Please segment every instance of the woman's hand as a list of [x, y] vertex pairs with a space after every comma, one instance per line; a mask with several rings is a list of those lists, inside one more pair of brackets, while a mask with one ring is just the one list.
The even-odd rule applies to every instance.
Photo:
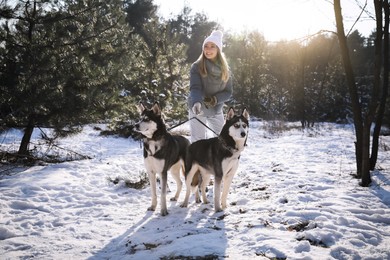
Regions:
[[196, 115], [200, 114], [201, 110], [201, 103], [199, 102], [197, 102], [193, 105], [192, 110], [195, 115]]

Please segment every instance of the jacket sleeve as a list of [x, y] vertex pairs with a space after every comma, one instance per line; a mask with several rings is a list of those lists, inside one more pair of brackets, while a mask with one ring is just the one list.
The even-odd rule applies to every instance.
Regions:
[[217, 99], [218, 104], [223, 103], [224, 103], [230, 100], [233, 94], [233, 89], [232, 78], [231, 75], [226, 83], [225, 88], [220, 92], [216, 93], [216, 95], [215, 95]]
[[195, 62], [191, 67], [190, 72], [190, 87], [189, 100], [189, 104], [190, 108], [197, 102], [202, 102], [203, 98], [203, 90], [202, 79], [199, 70], [198, 66]]

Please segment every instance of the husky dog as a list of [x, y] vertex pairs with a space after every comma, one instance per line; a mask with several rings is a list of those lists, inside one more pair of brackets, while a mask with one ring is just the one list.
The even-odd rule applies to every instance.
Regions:
[[[181, 207], [187, 207], [189, 198], [191, 191], [191, 182], [195, 189], [196, 201], [199, 202], [199, 195], [196, 186], [199, 184], [192, 180], [200, 173], [201, 177], [201, 191], [203, 203], [208, 203], [206, 196], [206, 187], [210, 180], [210, 176], [214, 174], [214, 206], [216, 213], [226, 208], [227, 202], [227, 197], [232, 180], [238, 168], [240, 155], [246, 144], [249, 127], [249, 114], [246, 108], [243, 110], [241, 115], [237, 116], [233, 108], [230, 108], [227, 114], [225, 123], [222, 129], [219, 137], [201, 140], [195, 142], [190, 145], [185, 167], [186, 173], [186, 184], [187, 188], [184, 202], [182, 203]], [[223, 180], [222, 199], [221, 198], [221, 186]]]
[[147, 209], [153, 211], [156, 209], [157, 202], [156, 185], [156, 174], [160, 174], [162, 182], [161, 183], [161, 215], [164, 216], [168, 214], [166, 202], [167, 182], [167, 172], [170, 171], [176, 182], [177, 186], [177, 190], [175, 196], [170, 199], [176, 201], [179, 197], [182, 186], [182, 182], [180, 176], [180, 171], [181, 169], [184, 175], [184, 166], [188, 148], [190, 141], [184, 137], [172, 135], [167, 132], [165, 123], [161, 115], [161, 110], [157, 102], [156, 102], [151, 109], [147, 109], [142, 103], [139, 104], [138, 109], [140, 113], [141, 119], [135, 126], [135, 131], [142, 134], [143, 140], [144, 151], [143, 153], [145, 165], [151, 187], [151, 195], [152, 199], [151, 206]]

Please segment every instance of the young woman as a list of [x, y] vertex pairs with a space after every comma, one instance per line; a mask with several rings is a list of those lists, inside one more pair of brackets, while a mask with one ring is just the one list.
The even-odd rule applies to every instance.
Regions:
[[[217, 134], [219, 134], [224, 124], [223, 105], [227, 101], [232, 97], [233, 90], [231, 77], [228, 65], [225, 57], [222, 51], [222, 37], [223, 35], [221, 31], [213, 31], [204, 41], [202, 47], [202, 53], [196, 62], [192, 64], [190, 72], [190, 92], [188, 101], [189, 105], [189, 115], [190, 119], [195, 116], [201, 121], [209, 127]], [[195, 119], [190, 120], [191, 140], [193, 142], [198, 140], [207, 138], [206, 134], [207, 130], [205, 126]]]

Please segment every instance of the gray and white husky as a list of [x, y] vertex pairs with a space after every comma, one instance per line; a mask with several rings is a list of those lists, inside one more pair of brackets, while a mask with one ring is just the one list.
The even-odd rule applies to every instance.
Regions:
[[[206, 195], [206, 187], [210, 180], [212, 174], [214, 177], [214, 207], [216, 212], [222, 211], [227, 205], [227, 197], [232, 180], [238, 168], [240, 156], [245, 147], [248, 135], [249, 125], [249, 113], [245, 108], [240, 115], [235, 115], [234, 109], [230, 108], [226, 116], [226, 120], [219, 136], [213, 138], [196, 141], [189, 146], [189, 150], [186, 162], [186, 184], [187, 188], [184, 201], [180, 206], [187, 207], [191, 190], [195, 190], [196, 199], [198, 203], [199, 196], [197, 187], [198, 183], [192, 180], [200, 173], [201, 177], [201, 191], [203, 203], [208, 203]], [[221, 197], [221, 185], [223, 181], [222, 198]]]
[[151, 195], [152, 199], [151, 206], [147, 209], [154, 211], [157, 205], [156, 182], [156, 174], [160, 174], [161, 178], [161, 215], [164, 216], [168, 214], [166, 201], [167, 185], [167, 172], [170, 171], [176, 182], [177, 186], [177, 190], [175, 196], [170, 200], [177, 200], [180, 194], [182, 187], [182, 182], [180, 176], [180, 170], [184, 171], [185, 162], [187, 154], [188, 147], [190, 143], [189, 140], [182, 136], [176, 135], [172, 135], [167, 131], [166, 126], [161, 114], [161, 110], [157, 102], [155, 103], [151, 109], [147, 109], [141, 102], [138, 107], [140, 114], [140, 120], [135, 126], [135, 131], [142, 134], [144, 150], [143, 149], [144, 162], [151, 187]]

